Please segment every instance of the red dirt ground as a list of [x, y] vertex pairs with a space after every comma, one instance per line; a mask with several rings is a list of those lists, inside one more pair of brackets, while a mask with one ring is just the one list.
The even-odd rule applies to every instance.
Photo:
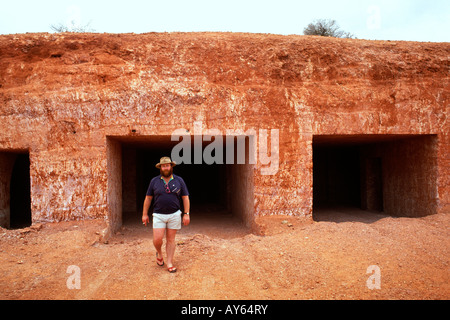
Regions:
[[[208, 212], [192, 217], [190, 226], [184, 227], [177, 236], [177, 249], [174, 260], [179, 272], [172, 274], [155, 264], [151, 227], [144, 227], [137, 216], [136, 222], [128, 223], [106, 243], [99, 242], [99, 235], [106, 225], [103, 220], [76, 221], [45, 224], [19, 230], [0, 229], [0, 299], [212, 299], [270, 299], [449, 299], [449, 215], [442, 214], [419, 218], [396, 218], [354, 209], [335, 209], [323, 210], [314, 214], [315, 221], [307, 224], [293, 217], [268, 217], [256, 219], [266, 232], [264, 236], [254, 235], [228, 216], [219, 214], [208, 216]], [[366, 271], [373, 264], [381, 269], [381, 289], [369, 290], [366, 283], [371, 274]], [[67, 289], [67, 279], [72, 275], [66, 271], [71, 264], [80, 267], [81, 289]]]

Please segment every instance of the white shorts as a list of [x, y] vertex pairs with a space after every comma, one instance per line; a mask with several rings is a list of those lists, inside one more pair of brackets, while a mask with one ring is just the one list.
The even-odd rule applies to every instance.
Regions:
[[153, 218], [153, 228], [163, 228], [174, 229], [178, 230], [181, 229], [181, 217], [182, 213], [181, 210], [179, 210], [172, 214], [164, 214], [154, 213], [152, 214]]

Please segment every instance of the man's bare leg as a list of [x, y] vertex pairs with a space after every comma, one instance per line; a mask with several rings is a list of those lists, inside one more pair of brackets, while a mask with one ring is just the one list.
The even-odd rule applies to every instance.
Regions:
[[156, 250], [158, 254], [158, 258], [160, 259], [163, 258], [162, 251], [163, 238], [164, 236], [165, 228], [154, 228], [153, 231], [153, 243]]
[[176, 247], [175, 238], [177, 231], [176, 229], [167, 229], [166, 236], [166, 246], [167, 260], [167, 264], [168, 268], [174, 267], [173, 266], [173, 259]]

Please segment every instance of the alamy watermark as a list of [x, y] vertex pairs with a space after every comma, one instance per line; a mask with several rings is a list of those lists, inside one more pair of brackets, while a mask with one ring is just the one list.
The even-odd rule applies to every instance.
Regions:
[[72, 274], [67, 278], [66, 283], [67, 288], [71, 290], [74, 289], [81, 289], [81, 270], [78, 266], [74, 265], [69, 265], [65, 273]]
[[367, 288], [371, 290], [377, 289], [381, 289], [381, 268], [376, 265], [372, 265], [368, 267], [366, 273], [372, 275], [367, 279], [366, 284]]
[[[381, 270], [379, 266], [375, 265], [371, 265], [366, 269], [366, 274], [371, 274], [366, 281], [366, 287], [371, 290], [377, 290], [381, 289]], [[77, 289], [80, 290], [81, 288], [81, 268], [75, 265], [71, 265], [67, 267], [66, 273], [70, 274], [66, 281], [66, 285], [69, 290]], [[209, 276], [204, 278], [202, 282], [202, 290], [205, 295], [214, 286], [216, 281], [214, 277]]]
[[[256, 164], [258, 159], [261, 166], [260, 171], [262, 175], [273, 175], [277, 173], [279, 168], [279, 129], [270, 129], [270, 153], [269, 150], [269, 130], [265, 129], [249, 129], [245, 131], [241, 129], [226, 129], [225, 133], [218, 129], [204, 129], [202, 121], [194, 121], [193, 146], [192, 145], [192, 136], [187, 129], [181, 128], [174, 130], [171, 135], [171, 140], [180, 142], [172, 148], [171, 155], [171, 159], [178, 164], [191, 164], [192, 160], [192, 149], [193, 151], [193, 164]], [[203, 141], [212, 141], [207, 145], [203, 150]], [[235, 138], [236, 140], [236, 162], [235, 159]], [[246, 138], [248, 138], [248, 148], [246, 148]]]
[[366, 25], [369, 30], [377, 30], [381, 29], [381, 8], [376, 5], [372, 5], [368, 7], [367, 12], [369, 15], [366, 21]]

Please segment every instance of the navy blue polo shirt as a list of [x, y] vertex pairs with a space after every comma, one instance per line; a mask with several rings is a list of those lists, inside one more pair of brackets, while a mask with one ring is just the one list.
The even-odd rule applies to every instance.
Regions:
[[168, 183], [168, 188], [167, 190], [165, 181], [161, 175], [154, 177], [150, 182], [146, 195], [149, 196], [153, 196], [154, 204], [153, 212], [163, 214], [171, 214], [181, 209], [181, 196], [185, 196], [189, 195], [187, 187], [183, 179], [175, 174], [172, 174], [172, 177]]

